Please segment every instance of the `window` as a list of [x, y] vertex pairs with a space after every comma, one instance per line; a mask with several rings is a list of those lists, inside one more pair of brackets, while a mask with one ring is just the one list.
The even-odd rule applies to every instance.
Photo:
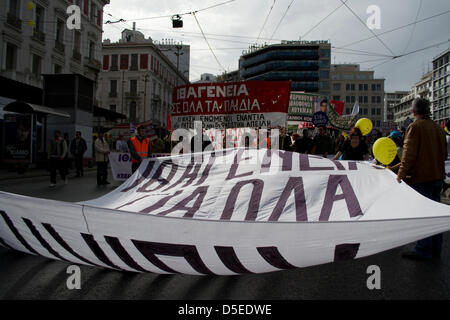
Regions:
[[138, 55], [136, 54], [132, 54], [131, 57], [131, 63], [130, 70], [138, 70]]
[[130, 92], [134, 94], [138, 93], [137, 92], [137, 80], [130, 80]]
[[35, 54], [33, 54], [32, 57], [32, 72], [35, 77], [40, 77], [41, 73], [41, 62], [42, 58], [39, 56]]
[[347, 82], [346, 86], [346, 90], [349, 91], [355, 91], [355, 84], [348, 84]]
[[345, 110], [345, 114], [350, 114], [351, 113], [351, 109], [350, 108], [346, 108]]
[[373, 117], [376, 113], [376, 110], [377, 109], [373, 108], [371, 110], [371, 114]]
[[118, 69], [118, 56], [117, 54], [113, 54], [111, 57], [111, 71], [117, 71]]
[[346, 102], [349, 103], [351, 102], [351, 100], [350, 96], [346, 96]]
[[120, 69], [123, 70], [128, 69], [129, 63], [129, 55], [123, 54], [121, 55], [120, 56]]
[[376, 96], [372, 96], [371, 99], [371, 103], [374, 104], [376, 103]]
[[62, 44], [63, 44], [64, 40], [64, 34], [65, 24], [63, 20], [59, 19], [57, 19], [56, 28], [56, 39], [55, 39], [57, 43]]
[[116, 108], [117, 110], [116, 106], [117, 105], [110, 105], [110, 111], [116, 112]]
[[335, 95], [334, 97], [333, 95], [333, 100], [335, 100], [339, 101], [340, 100], [340, 96], [339, 95]]
[[14, 17], [18, 18], [19, 17], [20, 7], [20, 1], [18, 0], [10, 0], [9, 3], [9, 14]]
[[37, 4], [36, 3], [35, 16], [35, 32], [39, 33], [43, 33], [44, 29], [43, 27], [44, 23], [44, 12], [45, 12], [43, 7]]
[[381, 108], [377, 108], [376, 111], [378, 116], [382, 115], [381, 114]]
[[80, 54], [81, 44], [81, 32], [75, 30], [74, 35], [74, 53]]
[[17, 59], [17, 47], [9, 43], [7, 43], [6, 46], [6, 52], [5, 69], [8, 70], [14, 70], [16, 69]]
[[351, 96], [351, 103], [355, 103], [355, 100], [356, 102], [355, 96]]
[[110, 96], [112, 97], [116, 97], [117, 95], [117, 80], [110, 80]]
[[97, 8], [95, 4], [93, 3], [91, 3], [90, 18], [91, 22], [96, 23], [97, 15], [96, 17], [97, 9]]
[[93, 41], [89, 41], [89, 49], [88, 56], [90, 60], [94, 59], [95, 57], [95, 43]]

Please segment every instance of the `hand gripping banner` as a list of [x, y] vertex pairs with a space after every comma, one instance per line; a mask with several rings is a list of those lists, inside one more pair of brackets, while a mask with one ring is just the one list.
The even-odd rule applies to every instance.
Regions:
[[145, 160], [134, 174], [118, 188], [101, 198], [81, 203], [69, 203], [34, 198], [0, 192], [0, 245], [24, 252], [79, 264], [94, 265], [120, 270], [139, 272], [231, 275], [247, 273], [261, 273], [316, 265], [336, 261], [360, 258], [409, 243], [450, 229], [450, 213], [449, 206], [432, 201], [420, 195], [404, 183], [397, 184], [393, 172], [364, 162], [336, 161], [314, 156], [274, 150], [241, 148], [201, 154], [188, 154]]

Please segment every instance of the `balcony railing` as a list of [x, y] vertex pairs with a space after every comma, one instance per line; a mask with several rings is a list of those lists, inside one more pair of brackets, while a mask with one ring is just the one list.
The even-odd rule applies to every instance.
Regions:
[[110, 70], [111, 71], [118, 71], [118, 65], [111, 65]]
[[58, 41], [55, 41], [55, 49], [63, 54], [65, 53], [65, 45], [62, 43]]
[[80, 62], [81, 60], [81, 53], [76, 49], [73, 50], [73, 56], [72, 54], [73, 59]]
[[125, 95], [126, 98], [138, 98], [139, 96], [138, 92], [126, 92]]
[[10, 13], [8, 13], [7, 16], [7, 23], [12, 26], [16, 28], [21, 30], [22, 22], [22, 20], [16, 16]]
[[45, 33], [39, 30], [34, 30], [33, 37], [34, 39], [39, 41], [41, 42], [45, 42]]
[[131, 65], [129, 70], [132, 71], [138, 71], [138, 66], [136, 65]]

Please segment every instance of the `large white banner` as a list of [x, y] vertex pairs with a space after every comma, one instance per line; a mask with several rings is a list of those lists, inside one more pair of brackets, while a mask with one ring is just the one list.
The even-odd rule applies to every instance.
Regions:
[[[119, 181], [124, 181], [128, 179], [132, 174], [131, 159], [131, 155], [128, 153], [111, 152], [109, 155], [109, 160], [111, 168], [112, 175], [114, 180]], [[151, 154], [151, 157], [162, 157], [167, 156], [170, 154]]]
[[220, 152], [146, 159], [134, 175], [112, 192], [98, 199], [76, 204], [0, 193], [0, 243], [4, 246], [30, 253], [72, 262], [138, 272], [205, 274], [225, 274], [260, 273], [308, 266], [363, 257], [409, 243], [432, 235], [450, 230], [450, 207], [425, 198], [404, 183], [398, 184], [392, 172], [365, 162], [337, 161], [296, 153], [259, 149], [229, 149]]

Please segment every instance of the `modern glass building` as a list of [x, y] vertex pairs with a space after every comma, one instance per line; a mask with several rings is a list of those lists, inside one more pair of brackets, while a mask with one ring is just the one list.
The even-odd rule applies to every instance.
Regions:
[[328, 41], [284, 41], [280, 44], [275, 44], [258, 48], [244, 52], [239, 61], [239, 67], [240, 77], [245, 80], [287, 81], [292, 81], [292, 91], [296, 91], [313, 92], [328, 96], [330, 92], [330, 67], [331, 45]]

